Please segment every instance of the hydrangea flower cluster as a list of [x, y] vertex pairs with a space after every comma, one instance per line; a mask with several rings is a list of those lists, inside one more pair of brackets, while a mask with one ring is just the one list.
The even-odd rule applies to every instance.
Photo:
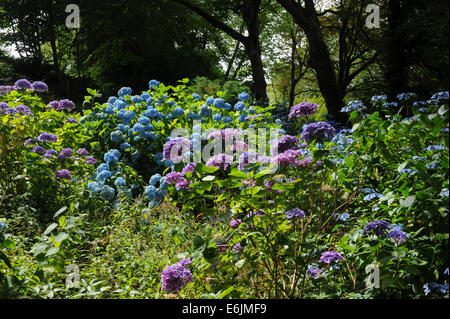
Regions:
[[66, 179], [70, 180], [72, 179], [71, 172], [69, 170], [65, 169], [61, 170], [59, 170], [55, 172], [56, 177], [62, 179]]
[[386, 230], [390, 229], [391, 227], [390, 223], [384, 220], [376, 220], [367, 223], [364, 229], [364, 235], [370, 234], [374, 234], [378, 236], [380, 236], [384, 235]]
[[220, 154], [212, 157], [206, 162], [206, 166], [215, 167], [222, 170], [227, 170], [227, 168], [231, 166], [231, 164], [233, 161], [233, 156], [225, 154]]
[[304, 211], [298, 208], [294, 208], [290, 210], [285, 212], [284, 214], [287, 219], [302, 218], [306, 217]]
[[323, 271], [316, 267], [309, 267], [307, 271], [307, 274], [315, 279], [318, 278], [318, 277], [322, 272]]
[[193, 281], [193, 276], [189, 269], [185, 267], [193, 262], [188, 259], [184, 259], [174, 265], [169, 266], [164, 269], [161, 274], [161, 288], [167, 292], [172, 293], [179, 293], [189, 282]]
[[399, 244], [403, 243], [407, 239], [409, 238], [409, 235], [404, 232], [400, 230], [392, 230], [387, 234], [386, 238], [390, 238], [394, 243]]
[[166, 161], [170, 161], [174, 163], [176, 163], [180, 162], [185, 158], [184, 155], [188, 152], [190, 152], [192, 145], [190, 141], [184, 138], [176, 138], [168, 141], [164, 146], [163, 153], [163, 157]]
[[307, 117], [314, 115], [319, 105], [317, 104], [305, 101], [292, 107], [288, 116], [289, 120], [293, 117], [298, 117], [302, 116]]
[[323, 252], [319, 261], [319, 262], [323, 262], [329, 264], [332, 262], [338, 262], [341, 260], [345, 260], [345, 258], [339, 253], [335, 251], [325, 251], [327, 252]]
[[48, 106], [51, 108], [52, 108], [57, 111], [65, 110], [69, 111], [73, 111], [71, 110], [75, 109], [75, 105], [73, 101], [66, 99], [62, 99], [64, 100], [57, 101], [53, 101], [49, 102]]
[[[355, 110], [361, 112], [361, 111], [366, 109], [366, 107], [361, 100], [353, 100], [348, 103], [347, 106], [342, 108], [341, 111], [342, 112], [349, 113], [355, 111]], [[372, 101], [374, 101], [374, 98], [379, 98], [377, 97], [372, 97]]]
[[0, 102], [0, 114], [6, 114], [13, 115], [17, 114], [33, 116], [33, 114], [29, 108], [27, 106], [23, 105], [19, 105], [15, 107], [10, 107], [7, 103], [3, 102]]
[[305, 126], [301, 135], [301, 136], [304, 140], [308, 142], [316, 140], [318, 142], [322, 142], [326, 140], [331, 140], [334, 136], [336, 134], [336, 130], [330, 125], [327, 123], [323, 122], [319, 121], [321, 122], [317, 122], [309, 124]]

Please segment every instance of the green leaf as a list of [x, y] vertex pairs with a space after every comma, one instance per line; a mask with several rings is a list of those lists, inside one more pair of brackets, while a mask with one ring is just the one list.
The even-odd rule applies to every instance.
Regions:
[[65, 206], [61, 208], [54, 214], [53, 218], [55, 218], [65, 211], [66, 209], [67, 211], [67, 206]]
[[414, 203], [416, 199], [416, 196], [415, 195], [411, 195], [409, 196], [405, 199], [406, 200], [401, 201], [400, 205], [404, 207], [411, 207]]
[[54, 240], [59, 243], [60, 243], [67, 238], [68, 238], [69, 235], [67, 233], [61, 232], [63, 233], [59, 233], [56, 237], [55, 235]]
[[60, 248], [54, 247], [53, 247], [49, 249], [45, 255], [45, 257], [48, 257], [53, 255], [57, 253], [58, 253], [59, 249]]
[[12, 268], [12, 266], [7, 256], [1, 251], [0, 252], [0, 260], [3, 260], [8, 267], [11, 268]]
[[45, 236], [49, 234], [51, 232], [57, 227], [58, 227], [58, 224], [57, 223], [53, 223], [51, 224], [50, 224], [44, 232], [43, 235]]
[[221, 292], [218, 298], [218, 299], [222, 299], [230, 293], [235, 289], [234, 286], [231, 286], [225, 290]]
[[229, 176], [237, 177], [241, 179], [247, 179], [248, 177], [248, 175], [244, 172], [240, 171], [237, 169], [233, 169], [229, 174]]

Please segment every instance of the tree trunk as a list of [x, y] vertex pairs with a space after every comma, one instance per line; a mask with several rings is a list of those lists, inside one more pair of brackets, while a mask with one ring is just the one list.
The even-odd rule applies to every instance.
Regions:
[[289, 101], [289, 105], [290, 109], [294, 104], [295, 96], [295, 88], [297, 83], [295, 75], [296, 64], [295, 63], [296, 56], [297, 44], [296, 32], [292, 31], [291, 38], [291, 53], [290, 62], [291, 66], [290, 75], [290, 82]]
[[389, 0], [388, 6], [389, 10], [388, 21], [389, 25], [388, 30], [387, 63], [385, 74], [387, 85], [387, 94], [389, 101], [395, 100], [398, 93], [402, 93], [406, 91], [408, 86], [408, 79], [406, 69], [406, 57], [405, 55], [404, 36], [399, 29], [402, 22], [403, 14], [400, 0]]
[[255, 100], [264, 104], [268, 103], [267, 91], [266, 90], [267, 85], [265, 79], [265, 74], [261, 54], [261, 46], [259, 38], [260, 34], [260, 28], [259, 11], [261, 4], [261, 0], [247, 0], [245, 3], [242, 13], [242, 18], [246, 24], [248, 33], [247, 40], [244, 45], [251, 64], [253, 83], [253, 92]]
[[339, 92], [336, 77], [335, 70], [330, 57], [328, 49], [324, 41], [317, 14], [312, 0], [305, 0], [305, 7], [303, 7], [293, 0], [277, 0], [293, 17], [295, 21], [304, 31], [308, 40], [309, 46], [309, 53], [310, 57], [309, 64], [314, 69], [320, 90], [324, 98], [329, 115], [331, 115], [336, 122], [346, 123], [348, 120], [348, 116], [340, 111], [343, 105], [343, 98]]

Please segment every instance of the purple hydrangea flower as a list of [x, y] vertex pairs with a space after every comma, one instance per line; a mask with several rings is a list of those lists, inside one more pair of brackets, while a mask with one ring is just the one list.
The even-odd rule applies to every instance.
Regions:
[[190, 264], [192, 264], [192, 260], [189, 258], [185, 259], [183, 259], [178, 262], [177, 265], [184, 267], [185, 267]]
[[301, 135], [303, 139], [309, 142], [310, 141], [316, 140], [318, 142], [322, 142], [326, 140], [330, 140], [336, 135], [336, 131], [335, 130], [332, 126], [327, 123], [323, 122], [316, 122], [305, 126]]
[[32, 145], [32, 144], [34, 140], [33, 138], [29, 138], [24, 142], [24, 146], [26, 147]]
[[55, 143], [57, 141], [58, 137], [55, 135], [48, 133], [41, 133], [37, 138], [38, 141], [44, 142], [48, 142]]
[[306, 101], [292, 107], [289, 114], [289, 118], [303, 116], [307, 117], [312, 115], [315, 114], [316, 110], [319, 106], [318, 104], [312, 103]]
[[58, 159], [64, 159], [73, 155], [73, 150], [70, 148], [66, 148], [61, 151], [59, 157], [58, 155]]
[[195, 169], [195, 167], [198, 165], [195, 163], [188, 163], [182, 170], [182, 174], [185, 175], [186, 175], [187, 172], [189, 172], [193, 173]]
[[32, 83], [32, 89], [39, 92], [44, 92], [48, 91], [48, 87], [45, 82], [39, 81], [34, 81], [36, 82]]
[[73, 110], [75, 107], [75, 103], [67, 99], [62, 99], [64, 100], [60, 100], [58, 106], [58, 110], [62, 110], [65, 109], [69, 111]]
[[278, 155], [272, 159], [273, 164], [277, 164], [277, 163], [281, 166], [301, 166], [305, 167], [309, 165], [312, 161], [312, 157], [305, 157], [300, 160], [299, 161], [299, 157], [303, 156], [303, 155], [302, 151], [298, 150], [288, 150]]
[[77, 123], [79, 122], [75, 119], [71, 117], [70, 117], [64, 122], [69, 123]]
[[241, 244], [239, 243], [238, 243], [234, 245], [232, 249], [233, 254], [234, 253], [237, 253], [241, 251], [242, 249], [243, 251], [243, 248]]
[[186, 189], [190, 187], [191, 182], [187, 181], [183, 176], [185, 175], [179, 172], [171, 172], [166, 175], [165, 182], [167, 182], [169, 184], [175, 184], [175, 187], [178, 189]]
[[14, 90], [14, 87], [12, 86], [0, 86], [0, 96], [5, 95], [9, 93], [13, 90]]
[[215, 156], [214, 156], [209, 159], [206, 164], [206, 166], [215, 167], [223, 170], [227, 170], [228, 167], [230, 167], [233, 160], [233, 156], [224, 154], [220, 154]]
[[314, 267], [310, 267], [309, 269], [308, 267], [307, 274], [315, 279], [322, 273], [322, 270], [318, 269], [320, 268]]
[[46, 149], [40, 146], [34, 146], [31, 150], [32, 153], [36, 153], [41, 155], [44, 154], [46, 150], [44, 150]]
[[81, 148], [77, 150], [76, 153], [77, 154], [81, 156], [85, 156], [89, 155], [89, 153], [86, 149], [82, 148]]
[[57, 100], [49, 102], [47, 106], [54, 109], [55, 110], [59, 110], [59, 101], [55, 101]]
[[32, 112], [31, 111], [27, 106], [23, 105], [19, 105], [14, 109], [14, 113], [18, 114], [29, 115], [33, 116]]
[[51, 149], [47, 150], [45, 154], [44, 153], [43, 157], [49, 159], [53, 159], [55, 155], [56, 157], [58, 154], [58, 152], [56, 150]]
[[287, 219], [300, 218], [304, 218], [305, 216], [305, 215], [304, 211], [298, 208], [294, 208], [288, 211], [284, 214]]
[[262, 156], [255, 152], [249, 151], [251, 152], [246, 152], [242, 154], [239, 158], [238, 163], [239, 161], [239, 167], [238, 165], [239, 170], [244, 170], [247, 165], [253, 164], [257, 163], [266, 164], [270, 162], [270, 158], [266, 156]]
[[166, 267], [161, 274], [161, 288], [167, 292], [178, 293], [181, 289], [185, 287], [187, 283], [193, 281], [193, 276], [189, 269], [185, 268], [183, 265], [178, 263], [174, 265]]
[[328, 252], [323, 252], [319, 261], [319, 262], [330, 263], [333, 261], [337, 263], [338, 262], [341, 260], [345, 260], [345, 258], [339, 253], [335, 251], [326, 251]]
[[65, 169], [61, 170], [59, 170], [56, 172], [56, 176], [57, 178], [66, 179], [70, 179], [68, 180], [72, 179], [71, 172], [69, 170]]
[[24, 79], [19, 79], [19, 80], [15, 82], [14, 87], [16, 90], [23, 89], [32, 89], [32, 85], [28, 80]]
[[191, 142], [189, 140], [182, 138], [177, 138], [169, 141], [164, 145], [163, 154], [163, 158], [168, 161], [171, 161], [175, 163], [181, 162], [184, 159], [183, 154], [189, 152], [192, 146]]
[[391, 228], [391, 226], [389, 222], [382, 220], [376, 220], [367, 223], [364, 230], [364, 235], [367, 235], [368, 233], [372, 233], [378, 236], [380, 236], [384, 234], [387, 229]]
[[96, 160], [94, 157], [87, 157], [85, 161], [86, 164], [91, 165], [95, 165], [97, 161]]
[[227, 141], [229, 141], [237, 138], [239, 134], [239, 132], [237, 129], [227, 128], [228, 129], [218, 130], [217, 130], [209, 134], [208, 138], [211, 139], [221, 139]]
[[235, 220], [231, 220], [229, 224], [231, 227], [235, 227], [239, 226], [242, 222], [242, 220], [240, 219], [233, 219]]
[[393, 230], [389, 232], [386, 237], [389, 238], [391, 238], [392, 241], [398, 244], [399, 244], [405, 241], [409, 238], [409, 235], [404, 232], [400, 230]]
[[288, 150], [298, 150], [300, 146], [300, 139], [294, 136], [288, 135], [286, 135], [281, 138], [277, 140], [271, 148], [271, 153], [273, 154], [277, 153], [278, 154], [283, 153]]

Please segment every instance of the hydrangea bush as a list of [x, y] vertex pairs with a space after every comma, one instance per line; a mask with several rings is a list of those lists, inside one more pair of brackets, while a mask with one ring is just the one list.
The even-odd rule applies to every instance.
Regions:
[[[368, 104], [358, 100], [349, 102], [341, 111], [349, 113], [352, 127], [342, 128], [323, 118], [317, 118], [318, 104], [308, 101], [295, 105], [286, 115], [294, 124], [286, 133], [286, 122], [275, 117], [275, 107], [260, 107], [252, 103], [249, 94], [243, 92], [232, 98], [220, 91], [214, 96], [195, 92], [185, 79], [177, 86], [167, 86], [155, 80], [149, 81], [149, 90], [139, 93], [126, 86], [100, 103], [100, 93], [90, 89], [82, 107], [66, 99], [44, 102], [48, 87], [42, 82], [32, 82], [22, 79], [0, 91], [0, 154], [2, 174], [0, 187], [2, 194], [31, 194], [32, 200], [40, 205], [40, 222], [46, 226], [32, 250], [37, 263], [27, 261], [39, 274], [39, 278], [14, 275], [24, 294], [33, 295], [33, 288], [48, 282], [47, 290], [75, 296], [110, 296], [116, 296], [220, 298], [228, 297], [287, 298], [387, 298], [448, 297], [448, 92], [440, 92], [421, 102], [414, 93], [401, 93], [394, 102], [383, 96], [374, 96]], [[93, 279], [99, 277], [110, 284], [84, 282], [77, 293], [67, 287], [54, 289], [49, 286], [59, 281], [65, 265], [85, 259], [87, 237], [97, 246], [106, 242], [118, 255], [112, 259], [143, 276], [122, 279], [128, 288], [120, 290], [109, 274], [102, 272], [103, 257], [113, 253], [109, 250], [94, 256], [90, 269]], [[82, 225], [103, 220], [102, 232], [110, 232], [115, 223], [130, 222], [118, 231], [141, 239], [124, 244], [112, 235], [100, 240]], [[133, 257], [147, 237], [169, 257], [153, 259], [159, 252], [147, 247], [152, 253], [147, 262]], [[0, 221], [1, 248], [15, 245], [3, 234], [16, 230], [8, 221]], [[182, 221], [168, 231], [163, 218], [174, 211], [183, 215]], [[377, 267], [379, 289], [367, 283], [368, 270]], [[215, 153], [205, 162], [197, 151], [209, 146]], [[263, 155], [253, 146], [265, 140], [269, 146]], [[246, 130], [267, 129], [251, 138], [245, 135]], [[2, 251], [1, 260], [14, 272], [14, 266]]]

